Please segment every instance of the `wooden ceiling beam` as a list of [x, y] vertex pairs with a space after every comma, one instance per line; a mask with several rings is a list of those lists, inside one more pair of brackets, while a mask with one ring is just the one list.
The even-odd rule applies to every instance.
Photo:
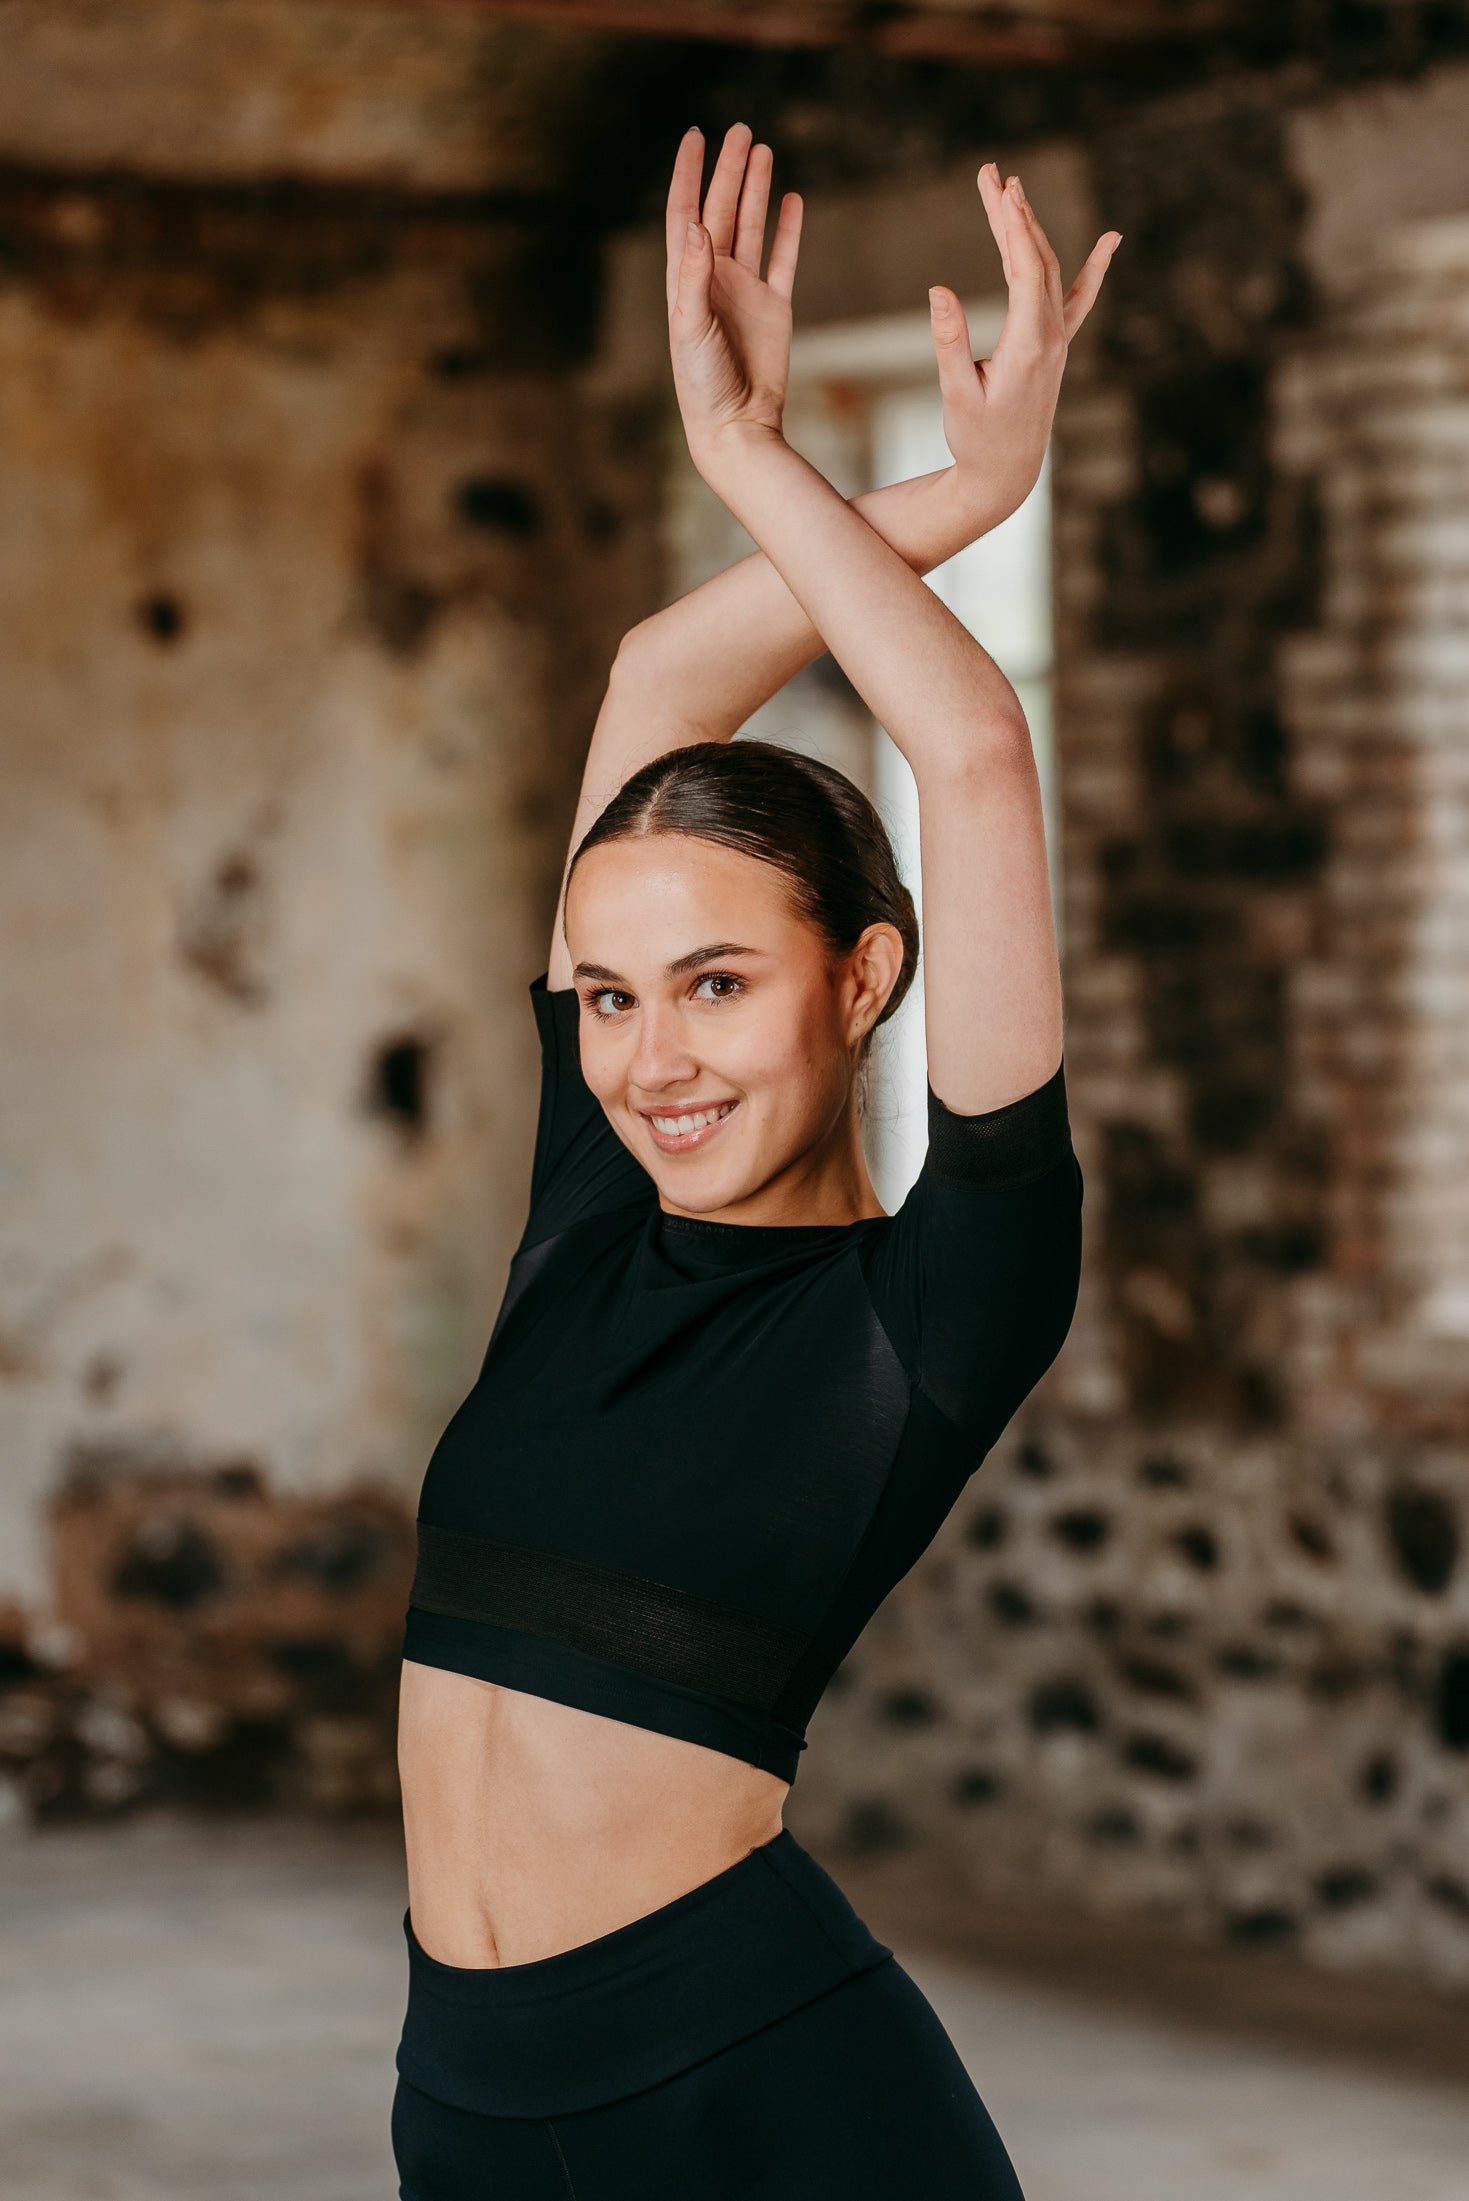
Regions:
[[856, 47], [907, 60], [931, 59], [1009, 65], [1060, 65], [1151, 42], [1189, 40], [1219, 30], [1239, 11], [1224, 0], [1196, 0], [1191, 7], [1174, 0], [1017, 0], [1011, 6], [939, 7], [922, 4], [864, 5], [858, 0], [732, 0], [412, 0], [423, 9], [449, 8], [549, 25], [772, 48]]

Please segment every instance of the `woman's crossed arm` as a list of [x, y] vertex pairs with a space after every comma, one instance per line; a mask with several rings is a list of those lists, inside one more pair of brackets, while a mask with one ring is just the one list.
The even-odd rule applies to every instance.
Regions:
[[[590, 744], [567, 856], [625, 779], [651, 759], [690, 740], [728, 739], [827, 644], [768, 557], [757, 551], [630, 630], [618, 654]], [[933, 334], [952, 466], [857, 497], [854, 506], [916, 572], [926, 573], [997, 525], [1023, 502], [1040, 471], [1056, 397], [1048, 382], [986, 363], [977, 371], [962, 310], [952, 292], [934, 293]], [[802, 205], [793, 193], [784, 199], [766, 283], [759, 281], [772, 166], [769, 147], [752, 144], [749, 129], [737, 124], [726, 136], [701, 211], [717, 260], [743, 271], [743, 294], [775, 302], [776, 342], [789, 346], [790, 292], [799, 240]], [[680, 145], [667, 204], [668, 309], [672, 325], [688, 223], [699, 218], [704, 140], [692, 129]], [[1011, 279], [999, 172], [990, 163], [978, 175], [979, 192]], [[1105, 240], [1080, 276], [1072, 297], [1083, 313], [1100, 283], [1110, 249]], [[570, 979], [558, 908], [550, 957], [550, 983], [564, 986]]]
[[[960, 1114], [984, 1113], [1030, 1093], [1053, 1073], [1061, 1054], [1061, 1001], [1038, 782], [1025, 718], [1012, 688], [994, 662], [887, 539], [784, 442], [782, 425], [790, 342], [789, 295], [799, 215], [785, 201], [765, 282], [735, 255], [722, 256], [708, 222], [688, 218], [673, 280], [670, 331], [676, 389], [694, 464], [756, 541], [811, 625], [908, 760], [918, 786], [925, 909], [926, 1027], [929, 1078], [940, 1099]], [[1118, 238], [1104, 236], [1070, 294], [1063, 295], [1057, 262], [1017, 181], [1011, 177], [993, 209], [1010, 291], [1009, 313], [993, 359], [978, 368], [982, 402], [1023, 392], [1025, 411], [1048, 429], [1072, 333], [1090, 308]], [[936, 322], [963, 325], [951, 293], [934, 293]], [[754, 210], [762, 228], [768, 179], [756, 177]]]

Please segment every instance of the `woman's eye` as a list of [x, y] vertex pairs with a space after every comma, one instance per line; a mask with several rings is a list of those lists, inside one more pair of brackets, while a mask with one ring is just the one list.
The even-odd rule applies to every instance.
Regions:
[[696, 983], [701, 986], [707, 985], [731, 989], [716, 994], [713, 998], [720, 999], [732, 999], [742, 988], [743, 983], [735, 974], [723, 973], [709, 973]]
[[588, 1005], [594, 1014], [601, 1016], [614, 1016], [620, 1012], [616, 1010], [610, 1010], [602, 1006], [607, 1001], [624, 1001], [630, 997], [614, 989], [604, 989], [586, 996]]

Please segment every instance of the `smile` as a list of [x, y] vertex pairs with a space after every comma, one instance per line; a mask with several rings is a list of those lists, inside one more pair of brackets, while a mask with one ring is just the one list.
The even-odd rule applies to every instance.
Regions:
[[732, 1099], [711, 1108], [676, 1113], [658, 1114], [648, 1113], [645, 1117], [655, 1142], [663, 1152], [687, 1152], [707, 1142], [739, 1104]]

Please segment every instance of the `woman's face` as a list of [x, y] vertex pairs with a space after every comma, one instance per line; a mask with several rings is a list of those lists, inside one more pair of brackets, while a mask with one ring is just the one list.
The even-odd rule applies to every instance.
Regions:
[[[855, 1044], [876, 1018], [901, 968], [901, 941], [892, 925], [871, 926], [849, 957], [834, 958], [813, 925], [794, 909], [783, 877], [772, 865], [689, 834], [662, 834], [603, 843], [578, 862], [566, 898], [566, 933], [580, 1005], [582, 1072], [621, 1140], [656, 1181], [665, 1210], [706, 1216], [750, 1199], [786, 1171], [790, 1205], [799, 1208], [848, 1140]], [[760, 1220], [788, 1220], [763, 1202]]]

